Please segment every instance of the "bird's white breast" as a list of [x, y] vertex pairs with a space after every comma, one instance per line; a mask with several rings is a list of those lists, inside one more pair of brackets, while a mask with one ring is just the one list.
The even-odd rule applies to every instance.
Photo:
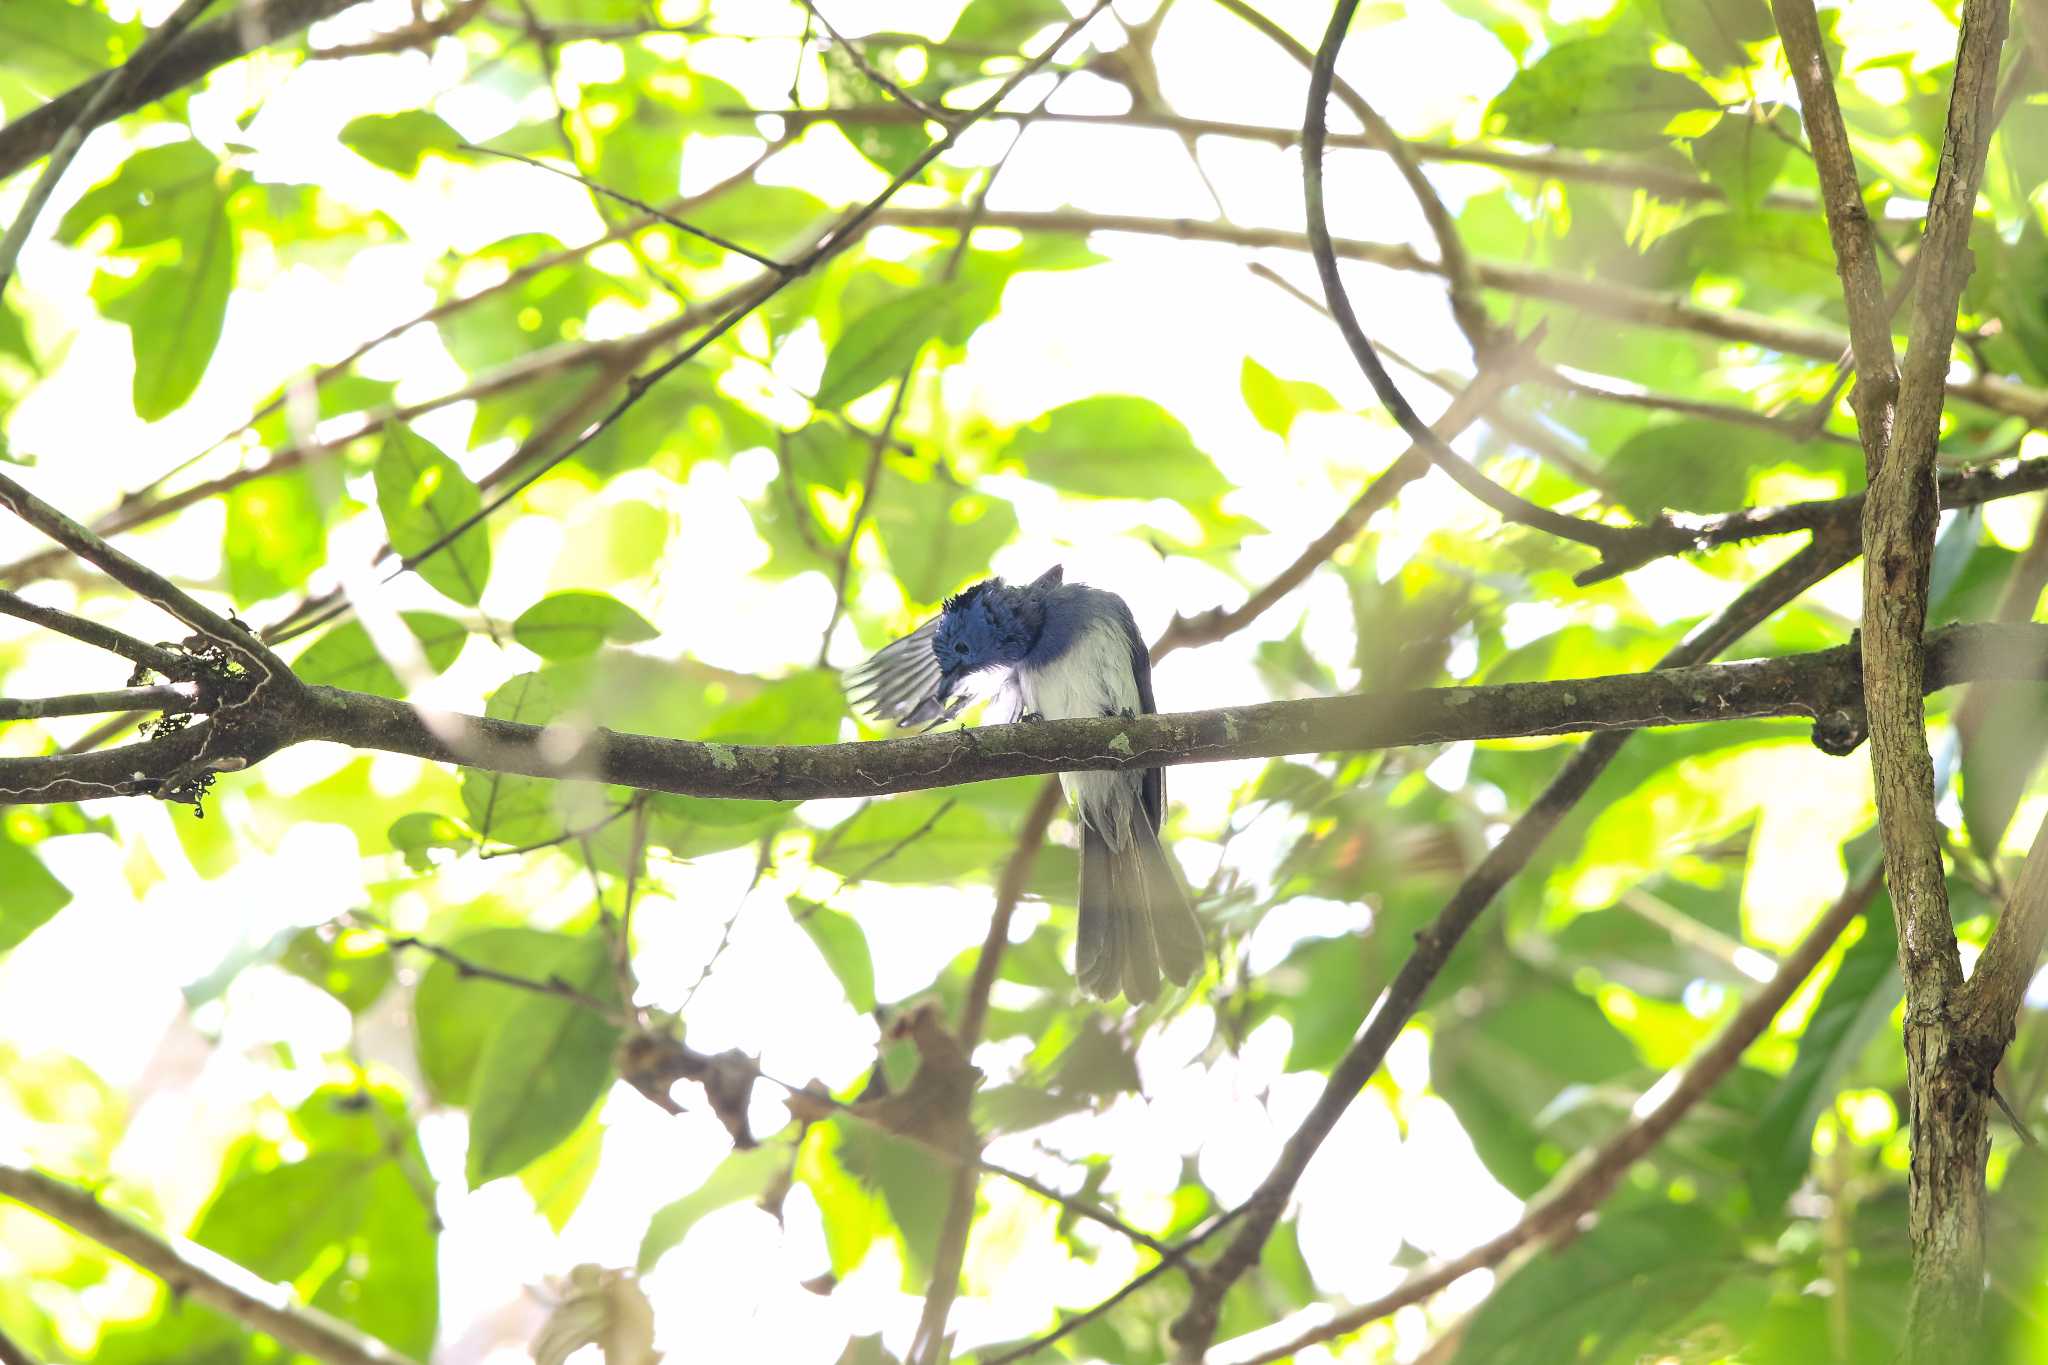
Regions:
[[[1044, 665], [1019, 667], [1015, 680], [1025, 709], [1049, 720], [1139, 713], [1141, 709], [1128, 639], [1117, 623], [1104, 617], [1089, 626], [1062, 656]], [[1060, 774], [1063, 789], [1088, 821], [1118, 849], [1128, 845], [1130, 822], [1137, 810], [1135, 774], [1097, 771]]]

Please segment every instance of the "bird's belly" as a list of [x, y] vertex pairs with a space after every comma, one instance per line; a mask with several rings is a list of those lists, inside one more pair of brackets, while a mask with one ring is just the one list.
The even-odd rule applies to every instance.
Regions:
[[[1040, 666], [1023, 666], [1015, 676], [1024, 710], [1047, 720], [1138, 714], [1141, 708], [1127, 646], [1119, 632], [1097, 628], [1054, 661]], [[1099, 771], [1061, 772], [1062, 789], [1086, 821], [1116, 849], [1127, 846], [1138, 803], [1139, 775], [1135, 772]]]

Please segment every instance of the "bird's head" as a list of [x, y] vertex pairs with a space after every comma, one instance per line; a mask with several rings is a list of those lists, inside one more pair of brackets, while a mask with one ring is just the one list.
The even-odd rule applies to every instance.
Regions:
[[1030, 584], [1012, 587], [999, 578], [987, 579], [946, 600], [931, 647], [941, 672], [937, 695], [944, 703], [959, 695], [974, 675], [993, 669], [1013, 667], [1022, 662], [1038, 641], [1045, 622], [1045, 594], [1060, 583], [1060, 571], [1057, 567]]

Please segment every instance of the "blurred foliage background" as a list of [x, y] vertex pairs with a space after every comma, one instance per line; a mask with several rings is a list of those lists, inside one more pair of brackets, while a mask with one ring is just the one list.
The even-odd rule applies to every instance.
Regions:
[[[1198, 627], [1276, 582], [1404, 452], [1325, 317], [1303, 246], [1296, 130], [1323, 7], [1297, 0], [1118, 0], [1056, 51], [1066, 0], [799, 5], [658, 0], [368, 0], [212, 68], [86, 141], [0, 301], [4, 457], [37, 492], [280, 643], [304, 679], [505, 717], [743, 743], [857, 740], [836, 676], [969, 581], [1048, 568], [1126, 595], [1161, 654], [1161, 708], [1640, 671], [1790, 551], [1785, 541], [1724, 547], [1579, 588], [1589, 553], [1497, 520], [1438, 474], [1390, 485], [1252, 619]], [[784, 1082], [848, 1102], [915, 1093], [917, 1004], [959, 1020], [1038, 781], [1001, 782], [873, 800], [748, 805], [511, 778], [321, 744], [223, 779], [199, 810], [143, 801], [7, 808], [0, 844], [0, 1147], [174, 1243], [184, 1239], [415, 1361], [560, 1359], [609, 1331], [610, 1359], [894, 1360], [910, 1349], [949, 1211], [947, 1167], [889, 1120], [790, 1098]], [[1457, 444], [1491, 476], [1541, 504], [1617, 522], [1854, 492], [1863, 475], [1839, 375], [1843, 307], [1784, 59], [1763, 0], [1396, 0], [1364, 6], [1340, 67], [1416, 156], [1465, 249], [1487, 326], [1538, 340]], [[1071, 980], [1073, 831], [1057, 818], [992, 960], [972, 1117], [996, 1173], [972, 1185], [953, 1353], [988, 1362], [1115, 1292], [1262, 1179], [1426, 921], [1578, 745], [1567, 737], [1176, 768], [1167, 833], [1208, 926], [1214, 965], [1189, 991], [1137, 1012], [1080, 998]], [[1641, 733], [1483, 918], [1312, 1164], [1255, 1268], [1223, 1298], [1215, 1359], [1246, 1360], [1504, 1230], [1679, 1076], [1876, 859], [1866, 763], [1823, 756], [1790, 721]], [[1896, 942], [1880, 892], [1763, 1031], [1586, 1220], [1295, 1360], [1888, 1360], [1907, 1276]], [[2047, 6], [2022, 3], [1981, 210], [1943, 462], [2048, 458]], [[242, 1362], [293, 1356], [275, 1337], [184, 1296], [26, 1201], [0, 1204], [0, 1328], [36, 1360]], [[1911, 259], [1946, 107], [1955, 4], [1864, 0], [1821, 15], [1890, 279]], [[1331, 114], [1330, 209], [1362, 312], [1426, 416], [1485, 368], [1446, 304], [1439, 235], [1342, 103]], [[1959, 933], [1979, 946], [2048, 795], [2038, 785], [2040, 689], [2006, 684], [1931, 700]], [[131, 53], [169, 4], [14, 0], [0, 9], [0, 107], [14, 120]], [[1998, 1130], [1986, 1359], [2037, 1360], [2048, 1350], [2048, 1162]], [[2048, 571], [2032, 494], [1950, 514], [1941, 538], [1933, 622], [2031, 617]], [[646, 1021], [775, 1079], [720, 1097], [681, 1083], [673, 1115], [618, 1078], [617, 1042]], [[1161, 1361], [1190, 1290], [1165, 1273], [1043, 1350], [1045, 1359]], [[165, 619], [5, 524], [0, 583], [156, 640]], [[19, 697], [118, 687], [122, 663], [10, 620], [0, 627], [0, 684]], [[1842, 644], [1860, 615], [1854, 569], [1807, 592], [1730, 652], [1755, 657]], [[2048, 1092], [2048, 1032], [2030, 1007], [2000, 1084], [2036, 1125]], [[127, 730], [89, 716], [0, 729], [0, 754], [120, 742]], [[995, 114], [948, 125], [1032, 62]], [[4, 190], [11, 220], [37, 171], [18, 159]], [[912, 171], [872, 217], [834, 227]]]

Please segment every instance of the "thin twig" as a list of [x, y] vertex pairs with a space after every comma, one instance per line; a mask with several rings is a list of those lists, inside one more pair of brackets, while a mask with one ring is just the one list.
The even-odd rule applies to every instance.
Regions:
[[59, 609], [41, 606], [5, 589], [0, 589], [0, 613], [18, 618], [112, 653], [175, 680], [189, 681], [204, 675], [204, 663], [191, 656], [161, 645], [147, 643], [118, 630]]
[[137, 710], [183, 713], [192, 711], [199, 700], [198, 688], [189, 681], [96, 692], [37, 698], [0, 698], [0, 722]]
[[563, 999], [606, 1021], [624, 1027], [627, 1023], [618, 1008], [589, 994], [557, 976], [534, 978], [500, 970], [475, 961], [447, 946], [408, 934], [394, 934], [363, 914], [349, 916], [351, 922], [382, 934], [387, 948], [392, 951], [414, 950], [446, 963], [461, 977], [491, 982], [530, 993]]
[[[1453, 143], [1423, 139], [1403, 139], [1410, 155], [1419, 161], [1478, 165], [1540, 179], [1557, 179], [1640, 190], [1679, 204], [1725, 200], [1725, 192], [1698, 176], [1636, 160], [1610, 159], [1595, 161], [1567, 154], [1505, 150], [1476, 143]], [[1162, 130], [1195, 137], [1214, 136], [1284, 147], [1299, 145], [1301, 128], [1259, 125], [1190, 117], [1161, 109], [1135, 108], [1116, 114], [1042, 110], [1031, 113], [1004, 112], [997, 117], [1022, 123], [1058, 123], [1081, 127]], [[914, 112], [890, 104], [825, 108], [722, 108], [712, 112], [735, 121], [774, 118], [799, 131], [821, 121], [847, 126], [884, 126], [919, 121]], [[1810, 215], [1819, 205], [1812, 195], [1775, 189], [1766, 195], [1762, 207]], [[1380, 152], [1384, 149], [1370, 134], [1331, 133], [1327, 142], [1332, 147]]]
[[[1479, 295], [1477, 280], [1454, 218], [1418, 166], [1411, 148], [1348, 81], [1332, 77], [1335, 94], [1363, 125], [1374, 148], [1389, 157], [1409, 189], [1433, 234], [1448, 287], [1453, 315], [1476, 357], [1483, 358], [1491, 347], [1492, 328]], [[1216, 0], [1217, 4], [1263, 34], [1305, 68], [1313, 69], [1316, 55], [1272, 19], [1242, 0]]]
[[936, 109], [914, 96], [875, 67], [858, 47], [843, 37], [813, 0], [800, 0], [808, 15], [823, 27], [832, 44], [841, 50], [864, 77], [890, 97], [929, 120], [948, 126], [957, 115], [954, 111]]
[[512, 160], [578, 183], [593, 192], [638, 210], [649, 217], [685, 233], [742, 256], [779, 273], [790, 268], [775, 259], [714, 232], [694, 225], [666, 211], [604, 184], [573, 169], [556, 166], [540, 159], [512, 151], [464, 143], [463, 150]]
[[735, 327], [742, 319], [789, 284], [857, 241], [892, 197], [948, 149], [964, 130], [994, 110], [1018, 85], [1045, 64], [1111, 2], [1098, 0], [1085, 12], [1071, 21], [1041, 55], [1021, 65], [981, 104], [946, 125], [947, 131], [893, 178], [877, 196], [845, 214], [781, 272], [765, 276], [741, 290], [742, 298], [693, 342], [645, 374], [633, 377], [624, 396], [606, 413], [565, 446], [518, 479], [474, 513], [400, 563], [398, 572], [412, 570], [508, 503], [514, 497], [582, 449], [620, 419], [651, 388]]

